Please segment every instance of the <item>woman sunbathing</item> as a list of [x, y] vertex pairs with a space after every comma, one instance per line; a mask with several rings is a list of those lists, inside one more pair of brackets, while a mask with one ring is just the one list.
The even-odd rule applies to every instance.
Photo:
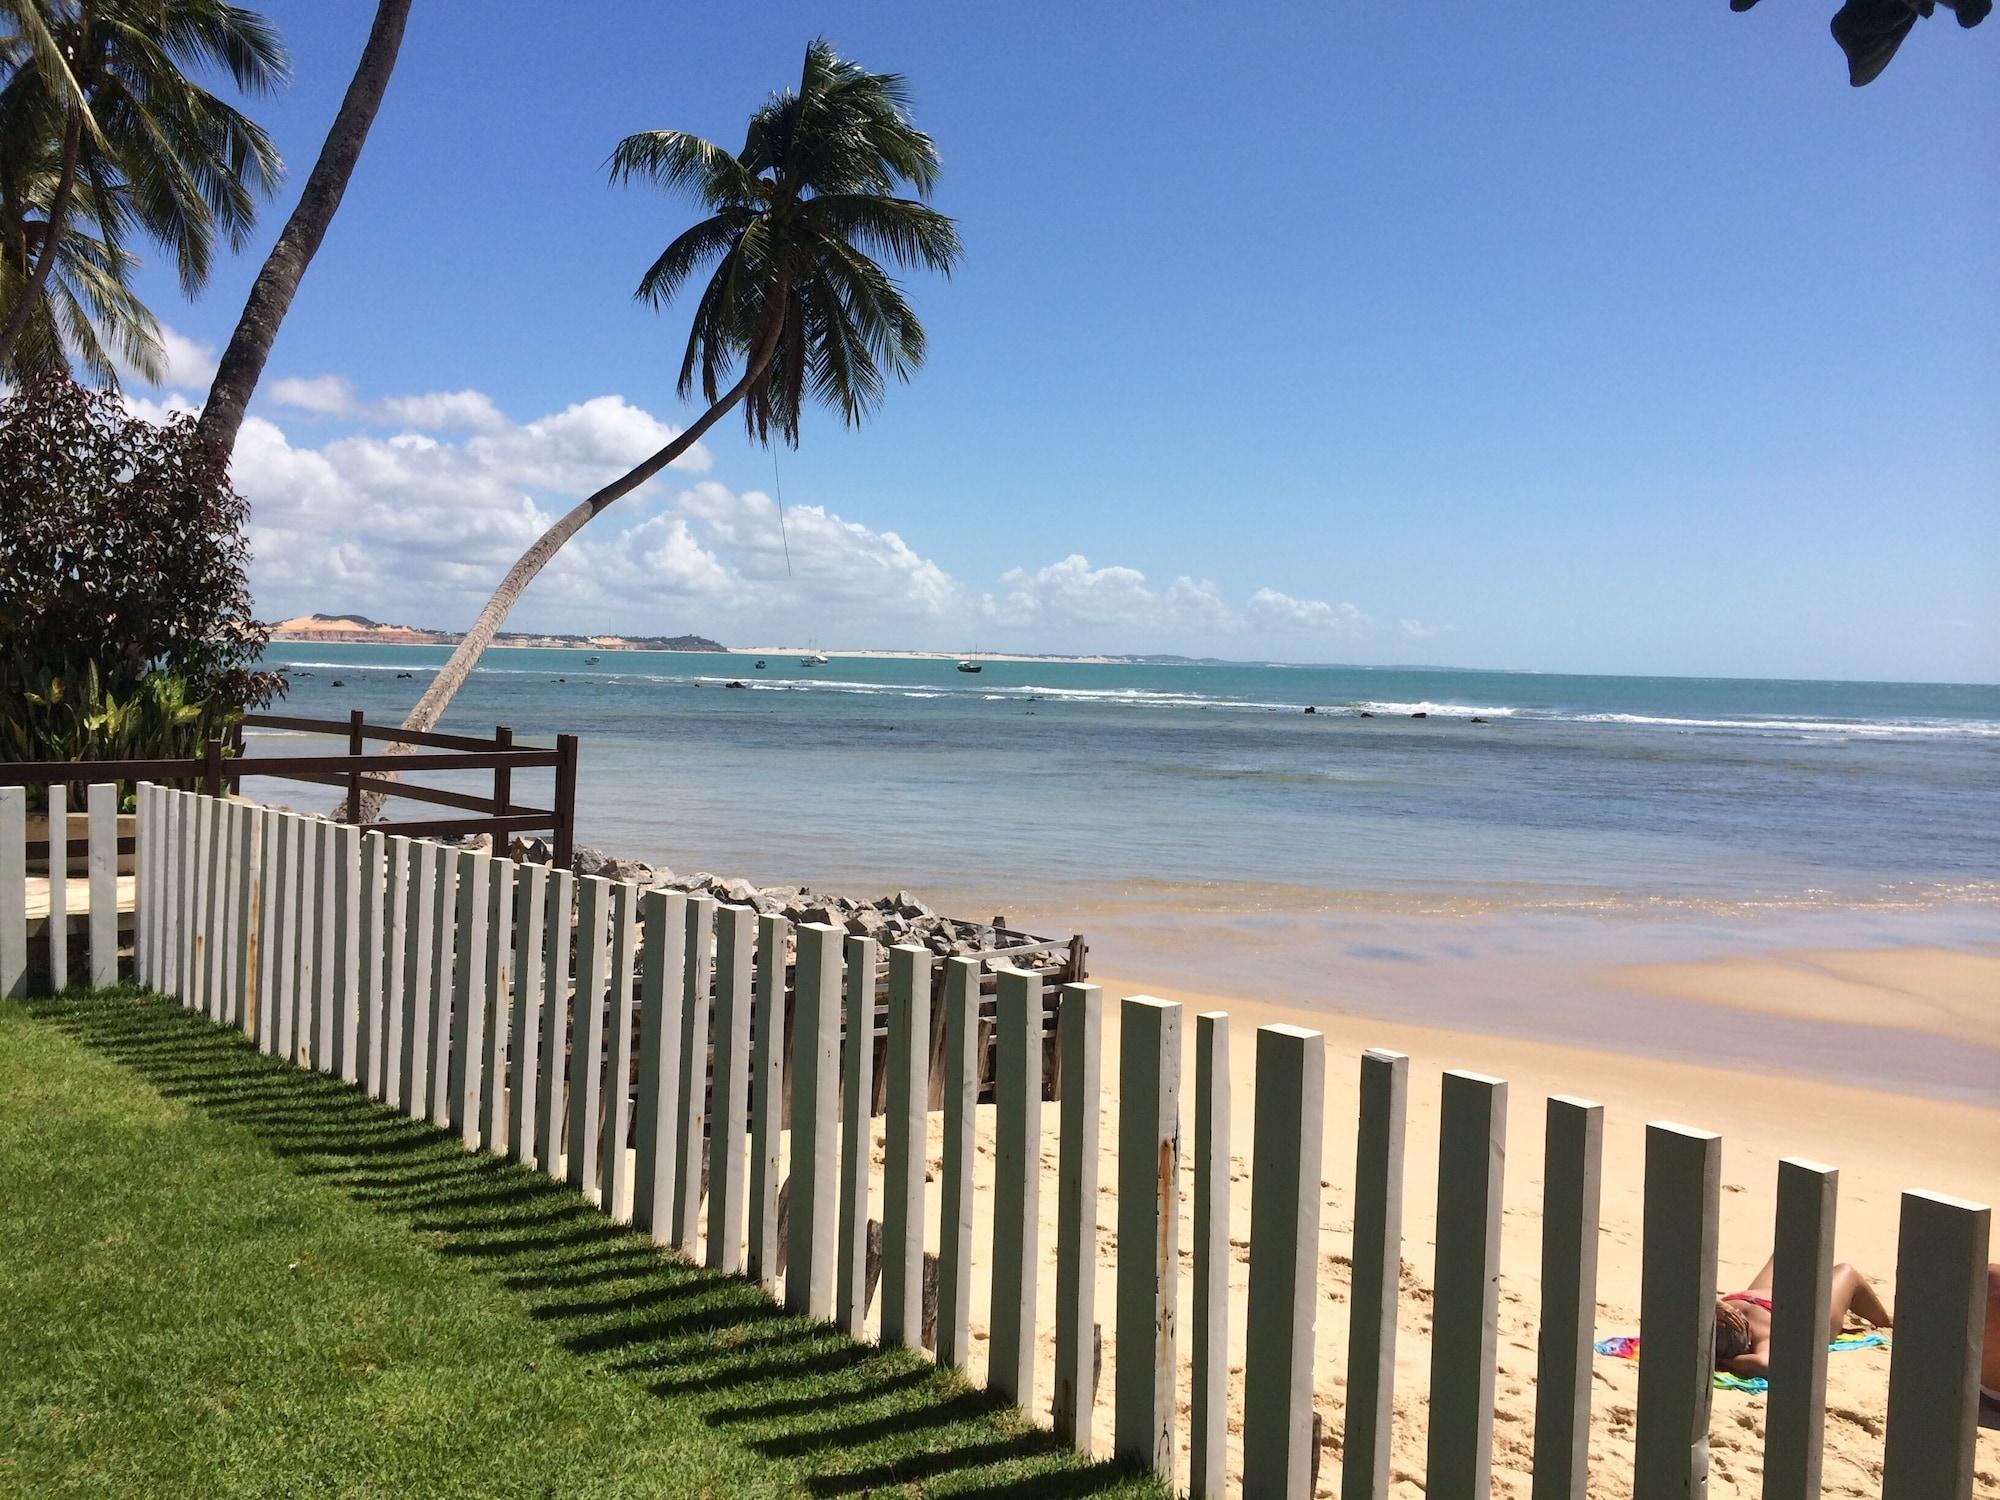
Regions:
[[[1774, 1255], [1744, 1290], [1718, 1297], [1715, 1311], [1716, 1327], [1716, 1369], [1744, 1377], [1768, 1377], [1769, 1369]], [[1892, 1313], [1857, 1269], [1843, 1262], [1833, 1268], [1827, 1322], [1829, 1340], [1839, 1335], [1852, 1315], [1877, 1328], [1892, 1327]]]

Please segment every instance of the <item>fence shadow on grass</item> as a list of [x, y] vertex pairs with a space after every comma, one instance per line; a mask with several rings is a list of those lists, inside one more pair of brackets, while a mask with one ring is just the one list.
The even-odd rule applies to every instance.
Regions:
[[1004, 1405], [908, 1353], [855, 1344], [834, 1329], [784, 1314], [748, 1281], [696, 1268], [655, 1248], [644, 1235], [614, 1225], [573, 1191], [391, 1111], [350, 1086], [263, 1055], [237, 1034], [156, 997], [114, 993], [41, 1006], [43, 1018], [143, 1078], [163, 1095], [248, 1130], [299, 1176], [318, 1179], [418, 1235], [435, 1251], [510, 1291], [562, 1348], [618, 1377], [643, 1382], [658, 1398], [692, 1406], [708, 1424], [794, 1473], [807, 1494], [838, 1497], [897, 1485], [982, 1497], [1155, 1495], [1154, 1483], [1110, 1463], [1083, 1463]]

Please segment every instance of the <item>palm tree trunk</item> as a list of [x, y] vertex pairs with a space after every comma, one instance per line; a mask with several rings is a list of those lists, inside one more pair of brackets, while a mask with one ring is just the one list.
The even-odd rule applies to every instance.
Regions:
[[198, 432], [226, 458], [231, 453], [252, 394], [296, 291], [338, 208], [393, 71], [412, 0], [379, 0], [375, 18], [353, 77], [296, 206], [254, 282], [237, 327], [221, 359], [198, 424]]
[[73, 106], [68, 112], [65, 128], [60, 173], [49, 211], [36, 264], [0, 336], [0, 370], [8, 369], [16, 345], [33, 311], [42, 304], [45, 290], [57, 256], [74, 188], [80, 152], [83, 120], [81, 108]]
[[[401, 726], [406, 730], [427, 731], [434, 727], [529, 584], [572, 536], [610, 505], [655, 476], [694, 445], [723, 416], [736, 406], [769, 368], [782, 327], [782, 316], [773, 317], [763, 334], [755, 357], [741, 378], [694, 423], [637, 466], [577, 504], [536, 540], [509, 570], [446, 663], [440, 669]], [[385, 794], [365, 793], [355, 822], [377, 820]], [[407, 753], [414, 747], [391, 743], [387, 754]], [[782, 293], [772, 299], [781, 314], [785, 299]], [[341, 801], [334, 816], [346, 816], [346, 799]]]

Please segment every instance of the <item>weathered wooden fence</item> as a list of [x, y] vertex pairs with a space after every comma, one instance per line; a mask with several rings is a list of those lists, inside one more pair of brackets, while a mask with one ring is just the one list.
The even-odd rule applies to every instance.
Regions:
[[[859, 1331], [867, 1302], [870, 1046], [843, 1047], [844, 1019], [872, 1006], [875, 943], [804, 923], [788, 985], [784, 919], [230, 801], [146, 785], [139, 796], [137, 978], [304, 1067], [336, 1075], [396, 1108], [565, 1181], [662, 1244], [754, 1278], [793, 1309]], [[977, 1236], [972, 1185], [980, 959], [947, 959], [943, 991], [941, 1235], [932, 1279], [923, 1248], [932, 955], [893, 950], [881, 1275], [884, 1340], [917, 1347], [929, 1306], [940, 1363], [966, 1363], [973, 1258], [986, 1258], [991, 1282], [989, 1385], [1087, 1449], [1095, 1400], [1099, 987], [1061, 986], [1058, 1043], [1062, 1062], [1054, 1307], [1037, 1300], [1042, 1107], [1041, 980], [1010, 967], [999, 970], [993, 1221]], [[1178, 1327], [1183, 1021], [1180, 1005], [1138, 996], [1122, 1001], [1117, 1073], [1114, 1449], [1177, 1482], [1176, 1398], [1184, 1346], [1192, 1359], [1191, 1489], [1222, 1495], [1230, 1158], [1226, 1014], [1195, 1018], [1193, 1328]], [[1326, 1050], [1318, 1032], [1276, 1024], [1256, 1031], [1241, 1493], [1252, 1497], [1312, 1495], [1324, 1439], [1313, 1397]], [[1713, 1363], [1719, 1137], [1663, 1122], [1647, 1127], [1635, 1498], [1704, 1496]], [[1489, 1492], [1507, 1083], [1475, 1073], [1444, 1075], [1426, 1492], [1466, 1500]], [[1883, 1500], [1970, 1500], [1988, 1208], [1915, 1191], [1903, 1197]], [[1587, 1100], [1548, 1099], [1533, 1496], [1577, 1500], [1586, 1494], [1603, 1111]], [[1409, 1062], [1398, 1053], [1361, 1057], [1341, 1500], [1374, 1500], [1387, 1492]], [[1835, 1173], [1811, 1162], [1780, 1164], [1773, 1361], [1764, 1471], [1766, 1500], [1818, 1496]], [[21, 793], [0, 788], [0, 992], [26, 984]], [[1055, 1388], [1036, 1393], [1034, 1349], [1053, 1317]], [[789, 1069], [772, 1044], [790, 1011], [794, 1046]], [[114, 974], [115, 953], [92, 947], [92, 981]], [[789, 1152], [774, 1095], [789, 1091]]]

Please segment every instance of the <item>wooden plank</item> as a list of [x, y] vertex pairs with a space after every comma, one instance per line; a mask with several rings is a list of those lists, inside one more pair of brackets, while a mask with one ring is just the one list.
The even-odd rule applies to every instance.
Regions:
[[1716, 1252], [1720, 1186], [1721, 1139], [1718, 1135], [1657, 1121], [1647, 1126], [1642, 1234], [1641, 1331], [1645, 1352], [1638, 1373], [1633, 1500], [1699, 1500], [1707, 1494], [1708, 1438], [1714, 1365]]
[[337, 849], [338, 825], [322, 820], [315, 822], [315, 857], [318, 868], [318, 906], [315, 1014], [313, 1065], [317, 1071], [331, 1075], [337, 1070], [336, 1043], [338, 1024], [335, 1006], [339, 952], [339, 922], [338, 899], [339, 863]]
[[787, 1033], [786, 957], [790, 924], [782, 915], [764, 914], [758, 917], [757, 964], [753, 1036], [748, 1207], [749, 1219], [746, 1273], [774, 1297], [779, 1289], [778, 1191], [782, 1170], [782, 1148], [785, 1040]]
[[358, 1082], [361, 1044], [361, 924], [362, 906], [361, 831], [350, 824], [333, 827], [335, 937], [332, 992], [333, 1014], [333, 1056], [330, 1070], [350, 1085]]
[[152, 784], [143, 781], [135, 785], [133, 923], [134, 957], [132, 979], [135, 985], [150, 986], [149, 943], [151, 934], [152, 906], [150, 897], [151, 855], [155, 844], [151, 832]]
[[[204, 862], [206, 872], [205, 911], [208, 932], [201, 979], [204, 1015], [219, 1024], [227, 1018], [227, 1002], [224, 992], [227, 965], [229, 900], [228, 889], [233, 869], [224, 814], [228, 804], [219, 797], [205, 797], [202, 814], [207, 843]], [[110, 915], [109, 967], [116, 978], [116, 791], [113, 787], [108, 798], [109, 819], [103, 840]]]
[[1830, 1307], [1838, 1172], [1819, 1162], [1788, 1158], [1779, 1162], [1774, 1240], [1769, 1383], [1765, 1419], [1763, 1500], [1819, 1500], [1821, 1493], [1828, 1311]]
[[1026, 1411], [1032, 1404], [1038, 1271], [1038, 1227], [1040, 1172], [1042, 980], [1030, 972], [1001, 966], [997, 971], [995, 1074], [996, 1121], [993, 1256], [988, 1385], [999, 1396]]
[[1316, 1286], [1321, 1216], [1320, 1181], [1325, 1084], [1323, 1035], [1290, 1025], [1268, 1025], [1258, 1029], [1254, 1093], [1251, 1230], [1246, 1318], [1247, 1347], [1257, 1354], [1247, 1362], [1244, 1382], [1243, 1493], [1280, 1500], [1307, 1500], [1312, 1491], [1314, 1422], [1312, 1413]]
[[170, 788], [163, 791], [161, 817], [161, 895], [162, 935], [156, 989], [162, 995], [179, 998], [178, 957], [180, 938], [180, 807], [184, 794]]
[[404, 1100], [407, 1087], [404, 1074], [405, 1040], [409, 1027], [409, 931], [414, 909], [410, 892], [413, 842], [405, 837], [374, 835], [386, 838], [385, 877], [383, 897], [384, 929], [387, 937], [382, 964], [383, 995], [379, 1099], [395, 1108]]
[[735, 1274], [742, 1270], [743, 1198], [754, 943], [757, 912], [747, 907], [723, 905], [718, 908], [718, 925], [715, 942], [714, 1045], [711, 1075], [712, 1116], [709, 1126], [709, 1203], [705, 1262], [712, 1268]]
[[854, 1339], [863, 1337], [867, 1309], [866, 1254], [872, 1136], [873, 1064], [873, 1030], [878, 944], [872, 937], [850, 936], [845, 939], [846, 977], [842, 1054], [842, 1119], [835, 1322]]
[[569, 1073], [569, 1104], [565, 1177], [571, 1186], [581, 1189], [589, 1202], [601, 1202], [602, 1190], [599, 1155], [604, 1012], [608, 985], [608, 935], [610, 882], [599, 875], [579, 879], [576, 949], [576, 980], [573, 1010]]
[[447, 1126], [459, 1135], [462, 1146], [469, 1151], [480, 1148], [481, 1105], [486, 1083], [481, 1072], [485, 1054], [486, 983], [489, 948], [490, 874], [493, 856], [481, 850], [460, 850], [454, 855], [457, 872], [447, 1105]]
[[1408, 1057], [1386, 1049], [1368, 1049], [1361, 1059], [1351, 1271], [1352, 1291], [1342, 1472], [1342, 1500], [1386, 1500], [1388, 1489], [1400, 1265]]
[[456, 851], [450, 848], [439, 848], [433, 896], [432, 952], [428, 995], [430, 1054], [428, 1119], [439, 1129], [451, 1128], [452, 1119], [451, 1088], [452, 1014], [455, 983], [456, 923], [459, 872]]
[[941, 1366], [963, 1370], [969, 1347], [970, 1263], [974, 1224], [973, 1172], [975, 1115], [979, 1081], [978, 1043], [981, 960], [956, 956], [947, 960], [943, 1003], [945, 1028], [943, 1101], [944, 1127], [941, 1167], [941, 1231], [938, 1285], [937, 1360]]
[[1538, 1341], [1532, 1480], [1532, 1500], [1587, 1500], [1589, 1435], [1601, 1193], [1603, 1106], [1584, 1099], [1554, 1095], [1546, 1105], [1541, 1264], [1541, 1314]]
[[798, 926], [795, 993], [797, 1006], [791, 1097], [791, 1168], [787, 1237], [786, 1310], [823, 1321], [833, 1313], [836, 1156], [836, 1119], [842, 934], [829, 924], [804, 923]]
[[260, 944], [258, 956], [258, 1020], [256, 1038], [260, 1050], [272, 1056], [279, 1052], [280, 1014], [288, 981], [283, 952], [287, 924], [286, 913], [288, 815], [270, 809], [263, 815], [263, 853], [260, 874]]
[[262, 874], [264, 809], [246, 803], [239, 808], [235, 847], [241, 873], [235, 891], [236, 909], [234, 923], [238, 938], [234, 960], [233, 989], [236, 997], [235, 1022], [247, 1038], [256, 1038], [260, 1005], [257, 987], [261, 979], [262, 907]]
[[617, 1223], [631, 1221], [633, 1164], [627, 1147], [630, 1140], [634, 1010], [634, 984], [636, 976], [639, 892], [635, 885], [625, 881], [612, 885], [608, 1048], [603, 1110], [603, 1151], [607, 1206]]
[[[235, 1025], [240, 997], [234, 983], [242, 938], [237, 923], [238, 891], [242, 881], [242, 868], [238, 857], [240, 821], [246, 809], [233, 799], [216, 798], [215, 883], [215, 928], [218, 940], [212, 957], [213, 1018], [218, 1024]], [[117, 875], [116, 790], [111, 799], [112, 818], [105, 842], [107, 846], [112, 899], [116, 901]], [[115, 910], [111, 942], [113, 975], [117, 972], [117, 936]]]
[[[1102, 991], [1095, 983], [1069, 983], [1060, 988], [1058, 1027], [1061, 1087], [1059, 1148], [1055, 1359], [1052, 1423], [1056, 1436], [1081, 1453], [1091, 1452], [1091, 1424], [1096, 1395], [1096, 1322], [1095, 1289], [1098, 1255], [1097, 1215], [1102, 1064], [1101, 1059]], [[1177, 1157], [1178, 1126], [1174, 1130]]]
[[1192, 1500], [1223, 1500], [1225, 1475], [1231, 1179], [1229, 1037], [1227, 1012], [1212, 1011], [1196, 1015], [1196, 1090], [1194, 1140], [1194, 1182], [1191, 1428], [1189, 1485]]
[[297, 826], [298, 850], [298, 942], [295, 953], [294, 1027], [291, 1050], [286, 1054], [289, 1061], [301, 1066], [312, 1066], [318, 1057], [319, 979], [323, 936], [322, 923], [325, 913], [320, 897], [322, 867], [321, 840], [324, 825], [320, 820], [301, 818]]
[[431, 1027], [437, 888], [441, 847], [425, 840], [409, 842], [410, 857], [406, 893], [404, 992], [404, 1023], [401, 1041], [401, 1108], [413, 1120], [429, 1119], [431, 1094]]
[[710, 1035], [710, 1007], [714, 898], [704, 895], [691, 895], [687, 900], [680, 1035], [677, 1054], [679, 1118], [675, 1173], [673, 1246], [691, 1258], [697, 1251], [704, 1157], [704, 1127]]
[[917, 1350], [923, 1343], [923, 1258], [930, 1020], [933, 956], [918, 945], [900, 945], [890, 949], [884, 1184], [881, 1341]]
[[536, 1156], [539, 1170], [550, 1177], [562, 1177], [564, 1096], [567, 1074], [566, 1064], [571, 1017], [570, 981], [574, 909], [575, 876], [567, 869], [551, 869], [548, 876], [544, 922], [543, 1016], [536, 1136]]
[[[43, 927], [47, 946], [46, 971], [51, 992], [59, 994], [68, 990], [70, 982], [68, 971], [69, 933], [67, 807], [66, 785], [52, 782], [46, 789], [46, 814], [51, 837], [48, 861], [48, 918]], [[25, 893], [25, 841], [22, 885]], [[93, 885], [93, 933], [94, 938], [94, 889]]]
[[277, 985], [275, 1003], [277, 1029], [273, 1049], [275, 1055], [289, 1062], [296, 1061], [296, 1028], [298, 997], [298, 953], [303, 941], [301, 930], [301, 889], [305, 820], [292, 813], [280, 818], [281, 882], [278, 898], [280, 924], [275, 958]]
[[1177, 1374], [1179, 1226], [1180, 1098], [1182, 1006], [1142, 996], [1125, 999], [1121, 1008], [1120, 1102], [1116, 1322], [1119, 1356], [1116, 1368], [1114, 1448], [1119, 1458], [1158, 1474], [1173, 1488], [1175, 1473], [1175, 1383]]
[[203, 936], [200, 920], [201, 861], [200, 816], [201, 799], [195, 793], [183, 793], [180, 800], [179, 845], [180, 880], [178, 900], [181, 938], [177, 955], [177, 997], [185, 1007], [192, 1008], [199, 1002], [198, 978]]
[[1882, 1482], [1882, 1500], [1971, 1500], [1975, 1476], [1980, 1362], [1986, 1303], [1991, 1211], [1987, 1205], [1914, 1190], [1903, 1194], [1899, 1226], [1895, 1310]]
[[26, 793], [23, 787], [0, 786], [0, 996], [19, 999], [28, 993], [28, 955], [26, 929]]
[[212, 800], [197, 795], [190, 800], [188, 811], [190, 826], [190, 924], [191, 942], [183, 998], [190, 1008], [206, 1013], [208, 1005], [207, 973], [210, 954], [210, 915], [209, 904], [212, 876], [211, 856], [212, 830], [211, 822]]
[[1446, 1071], [1442, 1077], [1437, 1205], [1437, 1245], [1434, 1284], [1426, 1496], [1484, 1498], [1490, 1491], [1494, 1383], [1496, 1374], [1499, 1254], [1505, 1157], [1506, 1083], [1500, 1079], [1465, 1071]]
[[634, 1225], [649, 1232], [656, 1244], [668, 1244], [672, 1238], [673, 1179], [679, 1144], [679, 1071], [676, 1060], [679, 1042], [686, 930], [686, 897], [678, 892], [647, 891], [641, 898], [640, 1045], [632, 1216]]
[[509, 1156], [518, 1163], [537, 1161], [537, 1101], [540, 1095], [542, 1045], [544, 960], [542, 953], [546, 915], [548, 868], [542, 864], [518, 865], [514, 883], [512, 1037]]
[[512, 1003], [514, 890], [517, 866], [509, 859], [494, 856], [487, 869], [486, 961], [482, 991], [485, 1032], [481, 1069], [480, 1132], [486, 1151], [496, 1155], [507, 1155], [510, 1094], [508, 1084]]
[[388, 943], [387, 838], [382, 834], [362, 832], [358, 840], [359, 881], [358, 926], [356, 1081], [372, 1098], [382, 1098], [385, 1015], [384, 967]]

